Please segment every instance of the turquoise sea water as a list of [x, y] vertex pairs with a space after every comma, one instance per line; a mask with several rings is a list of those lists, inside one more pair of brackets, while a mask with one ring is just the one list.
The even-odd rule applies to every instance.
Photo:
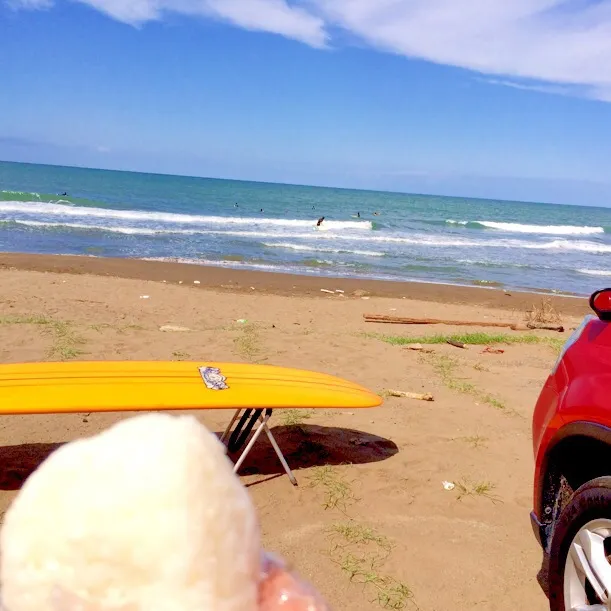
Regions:
[[[174, 260], [210, 265], [307, 274], [437, 282], [586, 294], [611, 282], [611, 209], [338, 189], [84, 169], [0, 162], [0, 251]], [[315, 223], [320, 216], [326, 217], [319, 229]]]

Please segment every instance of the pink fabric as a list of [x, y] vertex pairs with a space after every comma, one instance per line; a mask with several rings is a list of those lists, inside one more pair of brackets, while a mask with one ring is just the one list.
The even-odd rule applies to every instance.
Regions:
[[265, 553], [263, 560], [263, 574], [259, 592], [259, 611], [330, 611], [328, 606], [324, 603], [318, 594], [311, 586], [289, 571], [279, 559]]

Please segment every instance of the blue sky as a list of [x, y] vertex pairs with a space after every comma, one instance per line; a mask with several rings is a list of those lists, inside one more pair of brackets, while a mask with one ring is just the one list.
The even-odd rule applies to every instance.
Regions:
[[611, 206], [611, 0], [358, 0], [0, 0], [0, 159], [258, 180]]

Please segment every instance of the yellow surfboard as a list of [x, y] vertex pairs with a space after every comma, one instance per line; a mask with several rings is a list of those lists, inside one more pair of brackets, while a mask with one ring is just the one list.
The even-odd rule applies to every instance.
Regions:
[[381, 398], [357, 384], [325, 374], [279, 367], [229, 363], [178, 362], [73, 362], [59, 363], [0, 364], [0, 414], [32, 414], [161, 410], [274, 408], [337, 408], [352, 409], [376, 407], [382, 403]]

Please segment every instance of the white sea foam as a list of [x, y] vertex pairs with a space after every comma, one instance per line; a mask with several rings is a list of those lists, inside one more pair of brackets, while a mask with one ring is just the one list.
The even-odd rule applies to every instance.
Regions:
[[[142, 228], [122, 227], [117, 227], [101, 225], [95, 225], [76, 223], [51, 223], [39, 221], [17, 220], [12, 222], [20, 225], [45, 228], [62, 228], [88, 230], [107, 231], [131, 235], [154, 235], [158, 233], [174, 233], [177, 231], [168, 231]], [[178, 233], [193, 234], [193, 231], [182, 231], [178, 230]]]
[[611, 245], [585, 241], [578, 241], [557, 240], [539, 245], [530, 245], [525, 248], [530, 248], [550, 250], [563, 250], [596, 253], [611, 253]]
[[611, 276], [611, 271], [602, 270], [582, 269], [578, 269], [577, 271], [582, 274], [594, 276]]
[[605, 233], [604, 227], [595, 226], [548, 225], [535, 225], [516, 223], [489, 221], [484, 220], [472, 221], [459, 221], [448, 219], [446, 224], [464, 226], [470, 224], [477, 225], [484, 228], [493, 229], [506, 232], [525, 233], [548, 235], [592, 235]]
[[316, 220], [265, 218], [267, 217], [231, 217], [194, 215], [171, 213], [162, 213], [139, 210], [123, 210], [65, 205], [57, 203], [7, 201], [0, 203], [0, 214], [13, 213], [30, 215], [106, 219], [114, 219], [132, 221], [142, 221], [152, 223], [161, 223], [211, 225], [221, 225], [228, 226], [232, 225], [310, 228], [319, 232], [333, 230], [372, 230], [372, 223], [368, 221], [343, 221], [325, 220], [320, 227], [316, 227]]
[[272, 248], [281, 248], [309, 252], [336, 253], [354, 254], [362, 256], [383, 257], [385, 253], [378, 251], [356, 250], [346, 249], [322, 248], [300, 244], [276, 242], [267, 243], [267, 242], [262, 245]]
[[[289, 233], [285, 231], [229, 230], [198, 228], [185, 229], [181, 228], [158, 228], [100, 225], [81, 223], [50, 222], [27, 220], [10, 220], [15, 223], [33, 227], [66, 228], [104, 231], [132, 235], [156, 235], [161, 234], [232, 236], [240, 238], [283, 238], [300, 239], [321, 242], [351, 242], [350, 248], [323, 248], [323, 252], [340, 252], [349, 250], [357, 254], [369, 253], [365, 256], [383, 256], [382, 252], [374, 255], [372, 251], [353, 249], [352, 245], [362, 243], [383, 245], [388, 244], [434, 247], [477, 248], [487, 249], [492, 248], [561, 251], [573, 251], [591, 253], [611, 253], [611, 245], [588, 241], [577, 241], [562, 239], [540, 242], [512, 239], [471, 239], [439, 235], [413, 234], [408, 237], [400, 235], [385, 235], [333, 233], [325, 232]], [[281, 247], [305, 250], [317, 248], [309, 245], [296, 245], [283, 242]]]
[[281, 273], [294, 273], [298, 268], [288, 265], [282, 265], [261, 263], [246, 261], [220, 260], [208, 259], [177, 258], [168, 257], [146, 257], [142, 259], [146, 261], [166, 262], [222, 267], [255, 269], [263, 271], [269, 271]]
[[534, 225], [528, 225], [517, 223], [509, 223], [486, 221], [476, 221], [485, 227], [509, 232], [530, 233], [558, 235], [591, 235], [604, 233], [604, 227], [551, 225], [546, 226]]

